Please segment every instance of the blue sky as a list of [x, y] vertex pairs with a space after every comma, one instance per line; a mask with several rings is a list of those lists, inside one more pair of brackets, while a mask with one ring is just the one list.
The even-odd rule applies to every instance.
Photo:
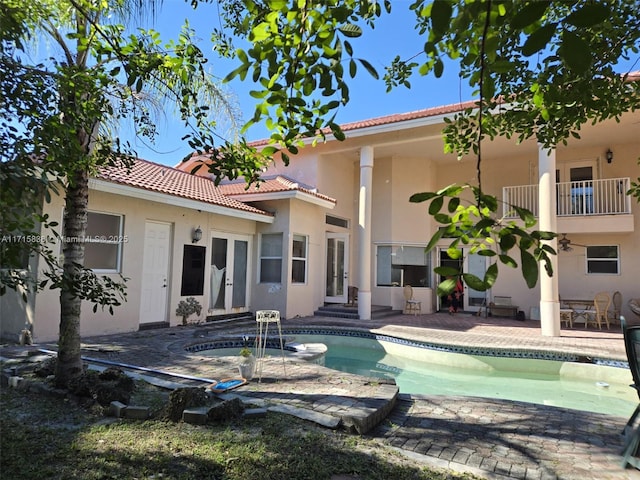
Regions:
[[[383, 79], [375, 80], [361, 67], [357, 77], [350, 82], [350, 102], [339, 111], [337, 119], [340, 124], [396, 113], [400, 113], [464, 101], [471, 98], [469, 89], [459, 81], [456, 67], [451, 65], [440, 79], [416, 76], [411, 80], [412, 88], [398, 87], [387, 94]], [[378, 71], [381, 78], [385, 68], [397, 54], [406, 59], [420, 52], [423, 42], [413, 28], [415, 22], [408, 8], [410, 1], [396, 0], [392, 15], [385, 15], [378, 21], [375, 29], [371, 30], [366, 27], [363, 37], [351, 40], [356, 56], [368, 60]], [[209, 35], [213, 28], [220, 27], [216, 5], [201, 3], [195, 12], [185, 1], [168, 0], [164, 4], [154, 26], [161, 32], [164, 42], [176, 37], [186, 18], [202, 40], [202, 49], [209, 54], [211, 73], [223, 78], [233, 67], [230, 62], [223, 61], [210, 51]], [[163, 164], [174, 165], [191, 151], [187, 144], [179, 140], [184, 132], [179, 122], [171, 119], [171, 112], [167, 111], [164, 117], [158, 119], [158, 138], [155, 145], [150, 147], [139, 141], [135, 141], [130, 130], [125, 129], [122, 134], [134, 144], [139, 157]], [[248, 95], [252, 86], [249, 80], [232, 82], [227, 85], [236, 97], [244, 118], [251, 118], [257, 101]], [[250, 129], [246, 136], [250, 141], [268, 137], [269, 133], [264, 127], [256, 126]]]
[[[413, 76], [411, 80], [412, 88], [398, 87], [387, 94], [383, 79], [375, 80], [361, 67], [358, 76], [350, 81], [350, 102], [340, 109], [337, 117], [338, 123], [344, 123], [449, 104], [472, 99], [471, 92], [466, 83], [459, 80], [457, 65], [447, 64], [442, 78]], [[410, 0], [394, 0], [392, 15], [384, 14], [377, 22], [374, 31], [365, 26], [363, 37], [351, 40], [356, 56], [368, 60], [382, 77], [385, 66], [389, 65], [394, 57], [409, 58], [420, 52], [424, 41], [414, 29], [415, 22], [413, 14], [409, 9]], [[210, 67], [212, 75], [222, 78], [237, 65], [221, 59], [211, 51], [210, 34], [214, 28], [221, 28], [217, 4], [201, 3], [195, 11], [185, 0], [166, 0], [152, 28], [161, 31], [163, 42], [176, 38], [186, 18], [202, 40], [201, 46], [210, 60]], [[175, 165], [192, 151], [181, 138], [185, 131], [169, 110], [158, 121], [158, 137], [155, 145], [147, 145], [136, 139], [129, 128], [120, 132], [122, 138], [131, 141], [140, 158], [168, 165]], [[251, 118], [257, 101], [248, 95], [252, 87], [250, 81], [235, 80], [226, 86], [235, 96], [244, 118]], [[248, 140], [267, 138], [270, 133], [262, 126], [254, 126], [245, 134]], [[640, 69], [638, 57], [634, 61], [619, 65], [620, 72]]]

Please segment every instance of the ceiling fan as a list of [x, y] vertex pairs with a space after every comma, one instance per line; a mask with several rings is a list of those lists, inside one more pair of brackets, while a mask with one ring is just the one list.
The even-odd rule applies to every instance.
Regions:
[[585, 247], [586, 249], [586, 245], [576, 244], [571, 242], [571, 240], [567, 238], [565, 233], [563, 233], [562, 236], [558, 241], [559, 246], [559, 250], [562, 251], [568, 252], [573, 250], [573, 249], [570, 245], [580, 246], [581, 247]]

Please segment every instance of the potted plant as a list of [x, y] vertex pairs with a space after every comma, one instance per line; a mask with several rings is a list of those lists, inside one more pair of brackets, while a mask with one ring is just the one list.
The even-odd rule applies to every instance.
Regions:
[[184, 300], [180, 301], [176, 310], [176, 315], [181, 316], [182, 318], [182, 325], [187, 325], [189, 316], [195, 313], [196, 315], [200, 316], [202, 309], [202, 307], [198, 301], [193, 297], [189, 297]]
[[240, 360], [238, 368], [241, 377], [247, 380], [251, 380], [255, 373], [256, 359], [251, 350], [248, 346], [248, 336], [243, 337], [244, 342], [243, 346], [240, 350]]

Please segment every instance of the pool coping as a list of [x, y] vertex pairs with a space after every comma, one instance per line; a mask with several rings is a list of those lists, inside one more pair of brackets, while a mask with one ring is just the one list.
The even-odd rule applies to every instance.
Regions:
[[[495, 347], [461, 345], [412, 339], [386, 333], [377, 332], [373, 329], [352, 327], [286, 327], [282, 329], [283, 337], [298, 335], [331, 335], [370, 339], [394, 343], [400, 345], [442, 352], [502, 358], [508, 358], [531, 359], [590, 364], [625, 369], [629, 368], [628, 362], [616, 359], [597, 356], [584, 355], [568, 352], [560, 352], [546, 349], [534, 348]], [[243, 346], [243, 341], [239, 335], [230, 331], [218, 338], [191, 342], [182, 345], [183, 349], [192, 354], [207, 349], [206, 346], [222, 342], [225, 346], [209, 347], [210, 348], [239, 348]], [[270, 337], [267, 345], [271, 348], [279, 348], [279, 342], [278, 337]], [[295, 351], [289, 342], [285, 344], [285, 349]], [[204, 345], [201, 349], [199, 345]]]

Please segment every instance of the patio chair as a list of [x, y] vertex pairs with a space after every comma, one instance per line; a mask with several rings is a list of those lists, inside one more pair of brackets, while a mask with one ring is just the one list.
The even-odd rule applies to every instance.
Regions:
[[613, 293], [611, 305], [612, 310], [608, 312], [612, 323], [620, 318], [621, 314], [622, 302], [622, 294], [618, 291]]
[[594, 300], [595, 314], [586, 315], [585, 329], [589, 324], [591, 322], [597, 324], [598, 328], [601, 329], [604, 322], [609, 330], [610, 327], [608, 313], [609, 307], [611, 303], [611, 296], [606, 292], [599, 292], [595, 295]]
[[421, 301], [415, 300], [413, 297], [413, 288], [409, 285], [405, 285], [403, 290], [405, 302], [405, 305], [403, 313], [408, 314], [412, 313], [415, 315], [421, 313]]
[[[620, 319], [624, 338], [624, 342], [630, 370], [632, 374], [633, 382], [630, 386], [635, 389], [640, 399], [640, 326], [627, 326], [625, 319], [622, 315]], [[637, 457], [638, 449], [640, 445], [640, 426], [636, 425], [637, 418], [640, 413], [640, 402], [623, 429], [622, 433], [625, 437], [625, 441], [622, 452], [622, 467], [626, 468], [628, 464], [640, 469], [640, 458]]]

